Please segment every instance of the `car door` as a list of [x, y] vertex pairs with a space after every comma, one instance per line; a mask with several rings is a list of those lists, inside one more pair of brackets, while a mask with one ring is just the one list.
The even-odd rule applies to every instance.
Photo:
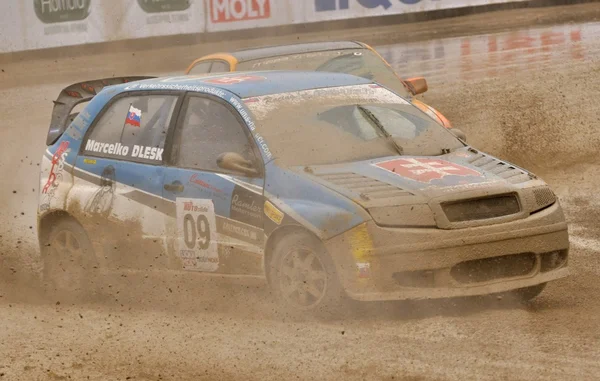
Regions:
[[162, 199], [164, 167], [163, 152], [168, 129], [173, 119], [174, 111], [180, 104], [181, 93], [126, 93], [113, 99], [101, 112], [84, 136], [74, 171], [74, 185], [69, 195], [69, 209], [83, 215], [82, 221], [99, 251], [98, 257], [105, 261], [104, 265], [115, 268], [127, 267], [138, 268], [168, 266], [166, 253], [165, 228], [165, 218], [166, 204]]
[[[189, 94], [184, 101], [170, 145], [171, 149], [168, 156], [169, 165], [165, 171], [163, 197], [173, 203], [167, 230], [171, 237], [170, 248], [174, 258], [179, 259], [181, 268], [196, 271], [236, 274], [260, 274], [262, 270], [262, 260], [264, 240], [263, 219], [263, 207], [264, 169], [261, 157], [247, 127], [235, 109], [219, 98], [206, 95]], [[224, 153], [240, 155], [255, 170], [256, 174], [226, 169], [217, 163]]]

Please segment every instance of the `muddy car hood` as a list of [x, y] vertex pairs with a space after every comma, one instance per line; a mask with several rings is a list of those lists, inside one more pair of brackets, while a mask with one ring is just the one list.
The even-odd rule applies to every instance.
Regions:
[[[469, 148], [464, 148], [445, 155], [437, 156], [397, 156], [350, 163], [304, 167], [296, 169], [320, 184], [352, 200], [373, 214], [385, 213], [391, 219], [422, 211], [433, 211], [437, 227], [446, 227], [452, 224], [447, 218], [437, 217], [448, 212], [442, 211], [442, 206], [450, 203], [496, 197], [513, 196], [519, 213], [510, 213], [512, 219], [527, 217], [531, 211], [538, 210], [555, 201], [554, 195], [543, 181], [523, 169], [488, 155]], [[546, 199], [538, 203], [532, 189], [540, 190], [551, 193]], [[432, 225], [431, 220], [415, 222], [415, 226]], [[465, 209], [473, 208], [466, 204]], [[485, 223], [480, 221], [472, 224], [480, 224]], [[488, 209], [494, 206], [482, 206]]]

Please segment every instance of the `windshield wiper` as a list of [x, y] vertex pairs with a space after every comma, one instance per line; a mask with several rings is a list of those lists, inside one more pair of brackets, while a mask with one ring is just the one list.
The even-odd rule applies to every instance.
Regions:
[[403, 155], [403, 148], [396, 142], [392, 136], [383, 126], [377, 117], [369, 110], [362, 106], [357, 104], [356, 106], [377, 128], [389, 142], [390, 142], [400, 155]]

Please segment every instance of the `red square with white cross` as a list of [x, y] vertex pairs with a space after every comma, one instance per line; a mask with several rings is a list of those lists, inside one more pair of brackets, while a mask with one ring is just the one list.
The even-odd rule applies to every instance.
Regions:
[[383, 162], [376, 163], [375, 166], [385, 169], [398, 175], [404, 177], [420, 182], [428, 183], [436, 179], [440, 179], [449, 176], [475, 176], [482, 177], [481, 173], [477, 171], [458, 164], [443, 160], [426, 158], [406, 158], [402, 159], [395, 159]]

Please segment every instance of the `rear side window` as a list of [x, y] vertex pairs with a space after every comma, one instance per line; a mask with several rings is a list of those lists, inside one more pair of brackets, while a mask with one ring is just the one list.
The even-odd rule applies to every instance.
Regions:
[[212, 62], [208, 61], [210, 62], [201, 62], [195, 65], [190, 69], [189, 74], [191, 75], [204, 74], [209, 73], [211, 66]]
[[215, 73], [228, 72], [229, 70], [229, 66], [226, 62], [220, 61], [215, 61], [212, 66], [210, 71], [211, 73]]
[[95, 123], [91, 132], [84, 143], [84, 151], [85, 155], [149, 163], [161, 163], [167, 132], [178, 97], [173, 95], [146, 95], [123, 97], [111, 104]]

